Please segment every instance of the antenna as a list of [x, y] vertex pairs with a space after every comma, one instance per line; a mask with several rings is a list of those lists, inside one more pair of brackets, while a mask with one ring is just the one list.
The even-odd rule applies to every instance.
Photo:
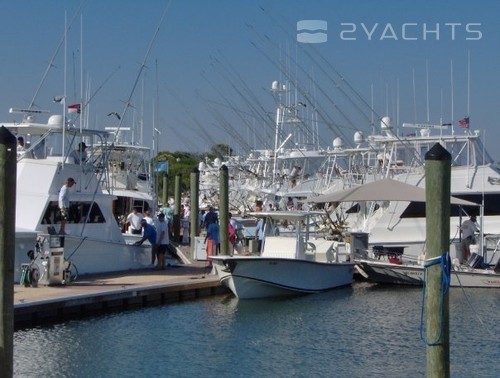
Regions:
[[451, 60], [450, 65], [450, 75], [451, 93], [451, 115], [452, 129], [452, 133], [453, 135], [453, 131], [454, 113], [454, 96], [453, 69], [453, 60]]
[[429, 105], [429, 78], [428, 63], [428, 59], [426, 59], [426, 98], [427, 116], [427, 122], [430, 122]]
[[467, 116], [471, 115], [470, 114], [470, 48], [468, 51], [468, 61], [467, 84]]

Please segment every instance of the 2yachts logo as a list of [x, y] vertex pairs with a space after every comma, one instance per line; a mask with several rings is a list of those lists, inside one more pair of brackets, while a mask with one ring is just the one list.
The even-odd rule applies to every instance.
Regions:
[[[349, 23], [343, 22], [338, 24], [338, 28], [334, 27], [335, 33], [338, 31], [338, 39], [345, 41], [351, 41], [364, 40], [371, 41], [375, 40], [382, 41], [448, 41], [465, 40], [470, 41], [481, 40], [483, 36], [481, 29], [482, 23], [464, 23], [456, 22], [434, 23], [404, 23], [400, 24], [386, 23], [375, 23], [371, 24], [359, 23]], [[297, 41], [303, 43], [322, 43], [327, 41], [327, 21], [321, 20], [302, 20], [297, 22]]]

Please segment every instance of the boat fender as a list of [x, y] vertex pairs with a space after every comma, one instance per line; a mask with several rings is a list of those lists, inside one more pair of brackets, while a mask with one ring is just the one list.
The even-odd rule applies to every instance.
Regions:
[[358, 265], [357, 264], [353, 266], [355, 267], [355, 268], [358, 272], [360, 274], [366, 279], [368, 279], [369, 275]]

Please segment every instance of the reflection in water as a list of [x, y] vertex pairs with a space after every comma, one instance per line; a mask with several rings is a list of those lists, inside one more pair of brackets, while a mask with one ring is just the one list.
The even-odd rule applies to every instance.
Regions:
[[[249, 377], [304, 376], [341, 377], [381, 376], [385, 377], [424, 376], [426, 367], [426, 346], [421, 342], [419, 333], [421, 290], [417, 288], [396, 288], [357, 283], [351, 287], [315, 295], [259, 300], [239, 300], [231, 296], [201, 299], [191, 302], [144, 309], [99, 317], [91, 320], [73, 321], [55, 326], [17, 331], [15, 335], [15, 376], [86, 377], [120, 376], [223, 377], [244, 376]], [[450, 292], [450, 332], [451, 372], [453, 377], [491, 377], [498, 368], [500, 353], [498, 346], [499, 336], [498, 331], [500, 296], [491, 290], [468, 290], [464, 291], [457, 289]], [[470, 356], [473, 351], [477, 352], [472, 365], [462, 356]], [[484, 326], [475, 320], [477, 316], [481, 318]]]

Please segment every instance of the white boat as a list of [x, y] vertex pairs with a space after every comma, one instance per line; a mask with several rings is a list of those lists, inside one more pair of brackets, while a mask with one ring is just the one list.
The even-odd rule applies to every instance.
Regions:
[[[105, 150], [110, 134], [106, 131], [79, 129], [68, 124], [63, 129], [63, 117], [55, 114], [49, 118], [47, 123], [36, 123], [32, 115], [28, 113], [21, 122], [7, 123], [2, 124], [16, 135], [25, 137], [27, 148], [17, 161], [16, 213], [16, 236], [15, 281], [19, 282], [21, 275], [21, 264], [30, 262], [26, 251], [35, 250], [36, 236], [59, 231], [58, 193], [68, 177], [73, 177], [77, 183], [71, 188], [70, 197], [69, 219], [65, 229], [65, 258], [70, 261], [73, 268], [78, 270], [78, 274], [91, 274], [147, 268], [151, 263], [150, 246], [135, 246], [127, 243], [115, 218], [114, 207], [117, 196], [103, 189], [103, 183], [109, 176], [108, 154], [94, 152]], [[72, 157], [72, 152], [83, 139], [90, 149], [87, 161], [76, 164]], [[26, 242], [28, 234], [33, 244]]]
[[[261, 255], [241, 256], [212, 256], [211, 260], [221, 283], [226, 286], [239, 298], [257, 298], [286, 295], [316, 293], [351, 284], [353, 279], [353, 273], [354, 263], [347, 261], [341, 261], [336, 253], [334, 242], [323, 238], [314, 239], [306, 226], [312, 216], [318, 216], [318, 212], [309, 212], [280, 211], [255, 213], [251, 214], [265, 220], [265, 234]], [[276, 235], [275, 231], [280, 222], [286, 222], [294, 225], [295, 237]]]
[[[357, 260], [357, 269], [364, 278], [371, 282], [387, 284], [410, 285], [423, 285], [425, 278], [425, 268], [423, 264], [411, 263], [396, 264], [385, 261], [365, 260]], [[474, 268], [468, 265], [453, 264], [450, 273], [450, 287], [457, 287], [500, 288], [500, 267], [496, 266], [494, 269], [488, 268]]]
[[[394, 129], [389, 118], [385, 117], [381, 120], [380, 132], [369, 136], [359, 144], [365, 167], [360, 184], [365, 184], [385, 178], [389, 178], [423, 188], [425, 187], [425, 171], [423, 163], [427, 152], [438, 142], [451, 154], [451, 194], [456, 197], [477, 203], [484, 203], [483, 209], [465, 206], [461, 209], [452, 209], [450, 222], [450, 241], [460, 239], [459, 227], [464, 216], [476, 215], [484, 234], [498, 234], [500, 229], [500, 211], [498, 199], [500, 195], [500, 171], [484, 148], [479, 130], [459, 129], [455, 131], [451, 125], [404, 124], [401, 130]], [[405, 247], [405, 256], [415, 259], [425, 251], [426, 230], [425, 223], [425, 202], [416, 202], [411, 197], [404, 200], [392, 198], [369, 198], [362, 201], [356, 200], [345, 202], [336, 208], [335, 212], [341, 215], [346, 227], [352, 231], [370, 233], [370, 243], [374, 245], [395, 246]], [[500, 254], [493, 255], [488, 243], [480, 247], [485, 254], [488, 263], [494, 265]], [[344, 188], [332, 185], [324, 194], [332, 194]], [[418, 132], [406, 132], [410, 128]]]

